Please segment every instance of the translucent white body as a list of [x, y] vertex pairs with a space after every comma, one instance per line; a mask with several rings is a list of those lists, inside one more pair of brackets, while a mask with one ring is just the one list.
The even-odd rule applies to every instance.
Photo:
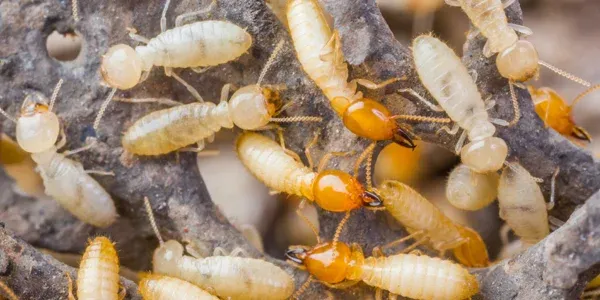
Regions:
[[223, 21], [211, 20], [188, 24], [170, 29], [151, 39], [147, 45], [134, 48], [142, 60], [142, 70], [149, 71], [152, 66], [159, 66], [179, 68], [215, 66], [236, 59], [248, 50], [252, 43], [252, 38], [244, 29], [232, 23]]
[[171, 239], [155, 251], [153, 261], [155, 273], [179, 278], [192, 283], [222, 298], [243, 299], [285, 299], [291, 296], [294, 290], [294, 283], [290, 275], [275, 265], [260, 259], [222, 256], [217, 256], [202, 258], [194, 258], [190, 256], [183, 255], [183, 245]]
[[27, 96], [22, 105], [21, 114], [17, 120], [16, 137], [17, 141], [21, 148], [30, 153], [43, 151], [52, 147], [59, 136], [60, 128], [58, 117], [47, 108], [42, 102], [48, 101], [43, 95], [35, 93]]
[[498, 193], [498, 199], [500, 211], [500, 216], [523, 242], [526, 247], [534, 244], [546, 237], [549, 233], [548, 217], [546, 203], [542, 193], [538, 185], [527, 170], [517, 163], [513, 163], [515, 170], [508, 167], [504, 169], [500, 178]]
[[104, 237], [96, 237], [89, 245], [86, 249], [80, 264], [77, 280], [77, 297], [79, 300], [92, 299], [115, 300], [119, 299], [119, 260], [115, 249], [110, 240]]
[[348, 76], [348, 68], [344, 60], [343, 53], [331, 42], [332, 32], [318, 4], [313, 0], [292, 0], [288, 2], [287, 17], [289, 28], [298, 58], [304, 70], [332, 103], [333, 107], [339, 115], [342, 115], [351, 102], [362, 97], [362, 93], [356, 91], [357, 86], [347, 82]]
[[478, 292], [478, 283], [475, 277], [468, 272], [464, 267], [448, 261], [423, 255], [405, 254], [399, 254], [393, 256], [376, 258], [372, 257], [366, 258], [363, 264], [359, 267], [359, 271], [348, 279], [359, 279], [371, 286], [387, 290], [394, 294], [415, 299], [457, 299], [466, 299]]
[[494, 172], [483, 174], [472, 171], [467, 165], [460, 164], [451, 172], [447, 182], [446, 191], [446, 196], [449, 202], [456, 207], [461, 209], [474, 211], [485, 207], [496, 199], [499, 179], [499, 175]]
[[66, 209], [80, 220], [98, 227], [106, 227], [113, 223], [117, 216], [116, 209], [111, 197], [96, 180], [86, 173], [81, 164], [77, 162], [67, 158], [63, 155], [56, 152], [56, 148], [53, 147], [46, 151], [38, 153], [32, 153], [32, 159], [37, 163], [39, 172], [43, 180], [46, 194], [52, 197], [62, 205]]
[[203, 290], [197, 286], [186, 281], [174, 277], [155, 275], [144, 275], [139, 283], [139, 291], [143, 298], [147, 300], [184, 300], [188, 299], [201, 300], [217, 300], [220, 299]]
[[413, 53], [415, 65], [421, 81], [438, 103], [445, 110], [449, 117], [468, 133], [468, 137], [471, 143], [464, 146], [461, 155], [463, 162], [476, 171], [482, 173], [499, 170], [502, 166], [508, 151], [506, 144], [503, 140], [493, 137], [496, 129], [490, 121], [484, 103], [476, 86], [466, 68], [451, 48], [436, 38], [426, 35], [422, 35], [413, 40]]
[[313, 183], [317, 174], [290, 156], [278, 143], [260, 134], [249, 132], [245, 132], [237, 139], [236, 146], [236, 150], [239, 158], [249, 171], [268, 187], [274, 190], [308, 198], [310, 200], [314, 200], [313, 187]]

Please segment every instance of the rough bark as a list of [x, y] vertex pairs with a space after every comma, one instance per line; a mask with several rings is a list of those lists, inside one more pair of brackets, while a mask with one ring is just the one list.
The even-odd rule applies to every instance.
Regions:
[[[133, 269], [150, 269], [151, 253], [156, 245], [141, 202], [144, 196], [150, 197], [163, 238], [188, 239], [202, 242], [209, 251], [218, 246], [230, 250], [240, 246], [256, 257], [261, 257], [225, 219], [212, 203], [196, 167], [194, 154], [185, 154], [136, 159], [129, 165], [121, 162], [120, 134], [135, 120], [160, 106], [112, 103], [98, 133], [100, 146], [73, 157], [87, 168], [115, 171], [115, 177], [96, 177], [115, 199], [120, 217], [116, 224], [102, 231], [79, 222], [50, 200], [37, 200], [13, 194], [3, 176], [0, 218], [8, 227], [29, 244], [58, 251], [81, 253], [89, 235], [106, 234], [116, 242], [123, 264]], [[59, 78], [66, 80], [55, 107], [70, 139], [66, 149], [81, 147], [95, 115], [108, 90], [100, 84], [99, 67], [100, 57], [113, 43], [133, 44], [126, 35], [125, 27], [136, 27], [141, 35], [151, 37], [158, 34], [162, 2], [114, 1], [80, 1], [80, 22], [73, 20], [68, 2], [40, 1], [24, 5], [21, 1], [9, 0], [0, 3], [0, 38], [4, 43], [0, 48], [0, 106], [10, 113], [16, 113], [25, 93], [34, 90], [49, 95]], [[266, 83], [287, 84], [284, 98], [297, 101], [288, 111], [288, 115], [320, 115], [325, 123], [317, 125], [288, 126], [285, 132], [286, 141], [292, 150], [299, 152], [317, 129], [323, 127], [319, 144], [314, 154], [316, 158], [329, 151], [362, 150], [369, 142], [357, 138], [343, 127], [338, 117], [333, 114], [326, 99], [301, 70], [284, 27], [277, 21], [261, 0], [220, 0], [217, 8], [211, 12], [210, 18], [228, 20], [246, 28], [255, 40], [249, 52], [236, 61], [213, 68], [200, 75], [187, 70], [176, 71], [198, 89], [205, 99], [216, 100], [223, 84], [233, 83], [239, 86], [254, 83], [273, 46], [282, 38], [289, 42], [266, 78]], [[596, 223], [600, 222], [597, 209], [593, 205], [579, 222], [570, 222], [543, 242], [517, 258], [480, 272], [483, 295], [492, 299], [507, 297], [522, 299], [575, 296], [589, 276], [584, 271], [598, 261], [598, 254], [593, 252], [594, 238], [573, 249], [575, 235], [568, 239], [561, 232], [575, 231], [591, 238]], [[346, 59], [352, 66], [351, 78], [366, 77], [376, 81], [406, 75], [408, 80], [388, 88], [382, 100], [395, 113], [434, 115], [417, 102], [394, 93], [399, 87], [412, 87], [426, 96], [412, 65], [408, 45], [400, 45], [394, 38], [373, 0], [324, 0], [325, 7], [335, 20], [335, 28], [341, 33]], [[564, 220], [600, 187], [600, 165], [587, 153], [545, 127], [532, 109], [531, 100], [525, 91], [519, 91], [522, 119], [516, 127], [499, 129], [499, 135], [508, 142], [512, 158], [517, 159], [536, 176], [548, 179], [558, 166], [561, 170], [557, 183], [557, 204], [552, 214]], [[73, 270], [39, 253], [3, 230], [0, 234], [0, 240], [27, 250], [25, 258], [11, 255], [20, 252], [1, 245], [12, 267], [0, 270], [19, 295], [47, 295], [51, 299], [64, 296], [66, 282], [59, 270]], [[478, 85], [484, 97], [492, 95], [498, 104], [492, 112], [493, 117], [513, 118], [507, 82], [498, 75], [493, 62], [480, 54], [484, 41], [481, 37], [466, 45], [464, 62], [479, 73]], [[341, 237], [343, 241], [360, 243], [368, 254], [373, 247], [401, 237], [404, 232], [391, 230], [383, 213], [363, 211], [354, 212]], [[186, 102], [194, 101], [188, 91], [157, 68], [146, 82], [131, 90], [117, 94], [127, 97], [167, 97]], [[45, 49], [45, 38], [55, 29], [61, 32], [76, 30], [84, 39], [83, 51], [74, 62], [59, 62], [49, 57]], [[435, 134], [438, 125], [414, 124], [413, 130], [425, 141], [440, 144], [449, 149], [454, 147], [455, 137]], [[205, 7], [209, 1], [175, 1], [167, 16], [171, 27], [176, 15]], [[342, 215], [320, 211], [322, 237], [329, 240]], [[374, 290], [362, 285], [335, 294], [355, 298], [372, 294]], [[293, 273], [299, 287], [307, 275], [274, 258], [264, 257]], [[522, 16], [516, 3], [508, 11], [510, 19], [520, 24]], [[333, 167], [349, 170], [354, 160], [342, 159], [331, 163]], [[33, 263], [39, 271], [39, 280], [31, 281], [25, 267]], [[322, 286], [314, 283], [306, 293], [307, 297], [323, 295]], [[14, 125], [4, 119], [4, 132], [14, 135]], [[543, 183], [545, 194], [549, 195], [549, 179]], [[553, 274], [564, 271], [566, 282]], [[378, 99], [384, 93], [367, 92]], [[493, 284], [498, 280], [506, 283], [500, 287]]]

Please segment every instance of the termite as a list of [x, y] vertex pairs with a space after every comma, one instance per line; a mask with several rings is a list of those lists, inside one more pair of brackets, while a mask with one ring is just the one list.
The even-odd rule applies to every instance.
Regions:
[[19, 300], [19, 299], [14, 292], [7, 284], [2, 281], [0, 281], [0, 290], [3, 291], [3, 294], [0, 294], [0, 296], [4, 295], [8, 300]]
[[473, 211], [481, 209], [487, 206], [495, 200], [497, 196], [499, 177], [498, 173], [492, 172], [483, 174], [474, 171], [464, 164], [460, 164], [452, 170], [449, 176], [446, 188], [446, 196], [449, 202], [454, 206], [460, 209]]
[[[125, 288], [119, 292], [119, 259], [114, 246], [108, 238], [104, 237], [97, 237], [90, 242], [85, 251], [79, 267], [77, 278], [77, 298], [81, 300], [88, 299], [101, 299], [112, 300], [123, 299], [125, 295]], [[71, 279], [67, 275], [69, 282], [69, 300], [75, 300], [71, 292], [72, 288]]]
[[[345, 62], [338, 33], [331, 31], [318, 4], [315, 0], [292, 0], [288, 2], [287, 17], [289, 28], [298, 58], [304, 70], [308, 75], [323, 92], [329, 100], [334, 111], [341, 117], [346, 128], [358, 136], [374, 141], [391, 140], [405, 147], [414, 148], [415, 146], [411, 138], [412, 134], [397, 123], [396, 119], [410, 119], [411, 116], [399, 115], [395, 116], [384, 106], [375, 100], [364, 98], [362, 92], [357, 91], [357, 83], [370, 89], [378, 89], [400, 80], [399, 78], [393, 78], [377, 84], [365, 79], [355, 79], [348, 82], [348, 67]], [[445, 118], [428, 118], [432, 122], [450, 122]]]
[[90, 177], [89, 173], [106, 174], [106, 172], [96, 171], [86, 171], [80, 163], [67, 158], [67, 156], [90, 148], [93, 144], [88, 145], [81, 148], [60, 154], [56, 151], [66, 143], [66, 138], [63, 133], [63, 139], [55, 146], [61, 131], [58, 117], [52, 110], [59, 91], [63, 81], [61, 79], [55, 88], [50, 101], [43, 95], [39, 93], [32, 93], [26, 97], [21, 107], [20, 116], [16, 120], [9, 116], [4, 110], [0, 109], [0, 113], [16, 124], [16, 134], [17, 142], [22, 149], [30, 153], [32, 158], [36, 163], [45, 187], [45, 193], [55, 199], [66, 209], [80, 220], [98, 227], [107, 227], [115, 221], [117, 214], [112, 198], [97, 181]]
[[[290, 275], [272, 263], [260, 259], [241, 257], [236, 257], [237, 253], [244, 253], [243, 249], [234, 249], [229, 256], [222, 256], [200, 257], [196, 251], [191, 251], [190, 248], [185, 248], [190, 255], [184, 255], [184, 245], [174, 240], [164, 241], [161, 236], [153, 216], [152, 209], [146, 196], [144, 202], [151, 225], [161, 245], [155, 251], [153, 257], [153, 270], [155, 274], [170, 276], [187, 281], [221, 298], [246, 299], [285, 299], [290, 297], [294, 289], [294, 282]], [[214, 253], [223, 253], [222, 248], [216, 248]]]
[[281, 102], [277, 91], [269, 87], [261, 86], [262, 80], [285, 43], [282, 39], [278, 44], [266, 63], [256, 84], [243, 87], [236, 91], [228, 102], [230, 84], [223, 85], [220, 102], [217, 106], [211, 102], [193, 103], [153, 112], [136, 121], [125, 133], [122, 139], [123, 148], [132, 154], [143, 155], [156, 155], [165, 154], [195, 143], [199, 144], [196, 151], [203, 150], [206, 140], [212, 140], [214, 134], [222, 128], [232, 128], [234, 124], [244, 130], [257, 130], [266, 127], [269, 122], [316, 122], [321, 121], [320, 117], [299, 116], [284, 118], [276, 118]]
[[139, 283], [139, 287], [138, 289], [143, 299], [148, 300], [158, 299], [163, 300], [183, 300], [187, 299], [206, 300], [217, 300], [220, 299], [203, 290], [197, 286], [186, 281], [173, 277], [150, 274], [143, 274]]
[[2, 165], [7, 175], [15, 180], [15, 190], [26, 195], [36, 197], [42, 197], [45, 195], [43, 182], [41, 176], [35, 171], [36, 165], [29, 153], [20, 148], [20, 146], [13, 140], [5, 134], [0, 134], [0, 165]]
[[101, 73], [106, 84], [113, 88], [107, 99], [103, 103], [95, 123], [94, 129], [96, 129], [105, 110], [117, 89], [125, 90], [132, 88], [146, 79], [153, 66], [163, 66], [166, 76], [171, 76], [185, 86], [198, 101], [203, 102], [202, 98], [194, 88], [173, 72], [171, 68], [190, 68], [197, 72], [202, 72], [204, 67], [210, 67], [225, 63], [237, 58], [246, 52], [252, 44], [252, 37], [242, 28], [230, 22], [214, 20], [196, 22], [184, 25], [185, 19], [207, 13], [216, 4], [216, 0], [207, 8], [199, 11], [182, 14], [175, 19], [176, 27], [168, 30], [166, 15], [171, 0], [167, 0], [164, 6], [160, 22], [161, 33], [151, 40], [136, 34], [134, 29], [130, 29], [130, 38], [146, 45], [133, 48], [124, 44], [113, 45], [102, 58]]
[[572, 115], [572, 111], [576, 104], [591, 92], [600, 88], [600, 85], [596, 85], [585, 91], [576, 97], [570, 104], [556, 92], [552, 88], [545, 87], [537, 89], [532, 86], [527, 86], [535, 106], [535, 110], [539, 117], [543, 120], [545, 125], [553, 129], [563, 136], [570, 137], [589, 142], [591, 142], [591, 137], [586, 130], [576, 124], [573, 119]]
[[318, 243], [315, 247], [299, 246], [290, 246], [285, 256], [297, 267], [306, 270], [310, 275], [306, 282], [295, 294], [296, 298], [307, 288], [313, 277], [330, 288], [347, 288], [361, 281], [370, 286], [378, 288], [375, 299], [381, 299], [381, 289], [386, 290], [393, 294], [416, 299], [466, 299], [478, 292], [479, 288], [476, 278], [463, 267], [449, 261], [418, 254], [397, 254], [386, 257], [379, 253], [374, 251], [375, 256], [365, 258], [361, 247], [355, 243], [348, 245], [335, 239], [331, 242], [322, 242], [317, 237]]
[[445, 251], [451, 250], [459, 262], [470, 267], [484, 267], [490, 264], [485, 244], [479, 235], [471, 229], [455, 223], [447, 217], [435, 206], [416, 191], [407, 185], [397, 181], [386, 180], [376, 188], [375, 192], [382, 197], [386, 210], [407, 229], [410, 235], [387, 246], [393, 245], [411, 238], [418, 239], [412, 247], [428, 242], [431, 246], [443, 255]]
[[[508, 148], [504, 140], [494, 136], [496, 129], [494, 124], [506, 126], [510, 123], [500, 119], [490, 118], [486, 110], [486, 103], [489, 107], [494, 101], [484, 102], [475, 83], [457, 55], [445, 43], [430, 35], [421, 35], [413, 40], [412, 48], [415, 66], [421, 81], [440, 106], [435, 105], [411, 89], [399, 90], [409, 92], [435, 111], [444, 111], [455, 123], [452, 130], [445, 126], [441, 128], [452, 134], [456, 134], [460, 128], [464, 130], [456, 144], [455, 151], [460, 154], [462, 162], [474, 171], [481, 173], [493, 172], [499, 170], [503, 165], [508, 153]], [[428, 117], [412, 116], [417, 120], [422, 117], [425, 122]], [[470, 142], [463, 147], [467, 135]]]

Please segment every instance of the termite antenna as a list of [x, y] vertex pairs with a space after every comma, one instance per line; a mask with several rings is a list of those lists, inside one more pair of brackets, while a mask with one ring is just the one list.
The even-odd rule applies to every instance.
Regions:
[[160, 21], [161, 31], [167, 30], [166, 29], [166, 21], [167, 23], [166, 16], [167, 12], [170, 5], [171, 0], [167, 0], [165, 4], [162, 12]]
[[77, 22], [79, 21], [79, 13], [78, 4], [78, 0], [72, 0], [72, 12], [74, 20]]
[[595, 91], [600, 89], [600, 84], [589, 87], [587, 90], [586, 90], [577, 96], [573, 101], [571, 105], [571, 107], [574, 107], [578, 102], [591, 93]]
[[341, 233], [351, 214], [351, 211], [347, 211], [345, 215], [341, 221], [340, 222], [335, 232], [332, 243], [333, 245], [333, 247], [335, 247], [339, 239]]
[[154, 232], [159, 241], [160, 244], [163, 245], [164, 241], [160, 234], [159, 230], [154, 217], [151, 205], [150, 204], [148, 197], [144, 197], [144, 205], [150, 222]]
[[259, 87], [263, 80], [266, 73], [274, 62], [276, 57], [283, 47], [285, 41], [283, 39], [278, 42], [278, 43], [271, 54], [264, 66], [260, 74], [257, 82], [257, 86]]
[[321, 117], [311, 116], [296, 116], [292, 117], [274, 118], [269, 119], [270, 122], [283, 123], [307, 122], [322, 122], [322, 118]]
[[560, 167], [557, 167], [557, 168], [554, 173], [551, 180], [551, 190], [550, 201], [547, 205], [547, 210], [551, 210], [554, 208], [555, 204], [555, 200], [556, 184], [556, 179], [560, 171]]
[[305, 200], [301, 200], [303, 201], [298, 205], [297, 211], [296, 209], [296, 214], [307, 224], [314, 234], [317, 240], [317, 244], [320, 244], [321, 242], [320, 238], [319, 233], [315, 225], [303, 214], [301, 210], [303, 209], [305, 202]]
[[294, 299], [298, 299], [300, 295], [302, 295], [310, 285], [313, 279], [312, 275], [309, 275], [309, 276], [300, 288], [293, 294], [291, 298]]
[[9, 115], [6, 111], [1, 108], [0, 109], [0, 114], [2, 115], [14, 123], [17, 123], [16, 119], [15, 119]]
[[586, 87], [590, 87], [592, 85], [589, 82], [576, 76], [558, 68], [546, 62], [539, 60], [539, 64], [547, 68], [561, 76], [580, 84]]
[[49, 110], [52, 111], [57, 98], [59, 92], [61, 88], [63, 83], [63, 79], [60, 79], [56, 85], [51, 96], [49, 107]]
[[1, 281], [0, 282], [0, 290], [2, 290], [9, 300], [17, 300], [19, 299], [10, 287], [5, 283]]
[[101, 120], [107, 108], [115, 94], [117, 90], [116, 88], [113, 88], [106, 99], [102, 104], [97, 116], [93, 124], [93, 130], [97, 132]]
[[511, 79], [511, 81], [509, 81], [509, 86], [513, 107], [513, 112], [514, 114], [513, 119], [509, 124], [508, 126], [511, 127], [517, 124], [520, 119], [520, 108], [514, 87], [514, 83]]
[[365, 179], [367, 183], [367, 189], [369, 190], [373, 190], [372, 171], [373, 164], [372, 163], [374, 154], [374, 150], [371, 150], [371, 151], [367, 158], [366, 165], [365, 175]]

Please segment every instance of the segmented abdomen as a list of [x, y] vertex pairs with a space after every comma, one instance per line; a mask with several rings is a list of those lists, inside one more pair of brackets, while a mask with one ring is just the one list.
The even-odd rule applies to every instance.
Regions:
[[51, 151], [32, 154], [32, 158], [38, 163], [39, 170], [43, 180], [46, 194], [53, 198], [72, 214], [80, 220], [86, 223], [99, 227], [106, 227], [112, 224], [115, 220], [117, 215], [115, 206], [111, 197], [98, 182], [87, 174], [80, 163], [69, 159], [63, 155]]
[[127, 130], [122, 139], [122, 145], [128, 152], [139, 155], [156, 155], [165, 154], [195, 143], [209, 137], [218, 131], [223, 127], [229, 128], [233, 127], [229, 114], [228, 108], [225, 102], [215, 106], [215, 104], [208, 102], [202, 103], [193, 103], [153, 112], [143, 117], [137, 121]]
[[476, 119], [488, 120], [488, 116], [481, 96], [467, 69], [453, 51], [447, 45], [436, 38], [427, 35], [423, 35], [416, 38], [413, 42], [413, 53], [416, 69], [422, 82], [431, 94], [445, 111], [452, 120], [456, 122], [464, 129], [469, 130]]
[[271, 139], [257, 133], [249, 132], [245, 132], [237, 139], [236, 146], [236, 150], [239, 158], [250, 172], [272, 190], [305, 197], [312, 201], [314, 198], [312, 187], [316, 174], [300, 162], [296, 161], [292, 156], [288, 155], [280, 145]]
[[244, 29], [230, 22], [210, 20], [212, 21], [204, 21], [188, 24], [165, 31], [153, 39], [145, 46], [136, 47], [136, 50], [140, 55], [144, 61], [151, 62], [152, 65], [179, 68], [211, 66], [222, 64], [235, 59], [247, 51], [252, 44], [252, 38]]
[[399, 254], [394, 256], [377, 258], [373, 257], [367, 258], [361, 268], [362, 272], [361, 279], [368, 285], [384, 289], [399, 295], [416, 299], [466, 299], [478, 292], [478, 283], [475, 277], [464, 268], [459, 265], [437, 258], [433, 258], [423, 255]]
[[[332, 43], [327, 44], [332, 36], [332, 32], [329, 27], [318, 4], [313, 0], [293, 0], [288, 3], [287, 16], [290, 31], [295, 49], [299, 60], [304, 70], [308, 75], [324, 93], [330, 101], [337, 97], [343, 97], [345, 100], [338, 99], [332, 106], [337, 113], [341, 115], [353, 100], [357, 97], [356, 88], [349, 85], [347, 81], [348, 77], [348, 68], [345, 62], [341, 50], [337, 55], [337, 61], [334, 61], [334, 53], [336, 49]], [[322, 53], [330, 53], [326, 55], [321, 59]]]
[[139, 284], [139, 291], [143, 298], [144, 299], [176, 300], [190, 299], [205, 300], [218, 300], [218, 298], [203, 290], [197, 286], [186, 281], [174, 277], [155, 275], [143, 275], [143, 276]]
[[461, 6], [475, 27], [477, 27], [488, 40], [489, 45], [488, 46], [492, 53], [500, 52], [511, 46], [518, 41], [518, 37], [514, 30], [508, 26], [507, 18], [501, 0], [460, 0]]
[[216, 256], [198, 259], [187, 256], [183, 256], [177, 263], [176, 267], [171, 270], [172, 274], [164, 274], [186, 280], [222, 298], [241, 299], [285, 299], [291, 296], [294, 290], [294, 283], [290, 275], [278, 267], [268, 262], [259, 259], [221, 256]]
[[87, 247], [80, 264], [77, 281], [77, 299], [96, 299], [117, 300], [119, 291], [119, 260], [115, 249], [111, 241], [105, 237], [97, 237]]

